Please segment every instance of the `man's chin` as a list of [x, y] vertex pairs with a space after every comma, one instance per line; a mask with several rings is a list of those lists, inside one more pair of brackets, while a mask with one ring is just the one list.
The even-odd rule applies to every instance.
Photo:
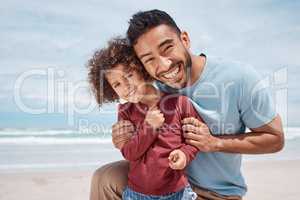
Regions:
[[184, 81], [185, 82], [179, 81], [181, 82], [173, 83], [175, 82], [171, 83], [167, 83], [165, 84], [172, 88], [177, 89], [181, 89], [185, 87], [186, 87], [186, 82]]

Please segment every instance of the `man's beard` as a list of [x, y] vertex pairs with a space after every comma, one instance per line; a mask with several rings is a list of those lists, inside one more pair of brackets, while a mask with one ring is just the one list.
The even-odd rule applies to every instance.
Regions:
[[[188, 82], [190, 81], [191, 75], [192, 62], [191, 57], [187, 50], [185, 48], [184, 52], [185, 62], [184, 69], [183, 69], [185, 74], [184, 77], [185, 75], [184, 79], [185, 79], [181, 87], [180, 85], [180, 88], [176, 88], [169, 85], [168, 84], [167, 86], [169, 91], [167, 92], [174, 93], [178, 93], [179, 90], [187, 86]], [[160, 82], [165, 85], [163, 82], [159, 81]]]
[[191, 74], [192, 62], [191, 57], [187, 50], [186, 49], [184, 53], [185, 57], [186, 63], [184, 67], [185, 73], [185, 83], [184, 81], [183, 86], [182, 88], [186, 87], [188, 83], [191, 79]]

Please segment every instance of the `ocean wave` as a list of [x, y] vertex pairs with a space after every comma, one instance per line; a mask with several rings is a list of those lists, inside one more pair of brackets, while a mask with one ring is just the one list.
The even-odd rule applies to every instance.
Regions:
[[[101, 133], [92, 131], [84, 130], [66, 129], [51, 130], [47, 129], [48, 130], [27, 129], [0, 129], [0, 137], [7, 136], [55, 136], [60, 135], [62, 136], [67, 135], [65, 136], [72, 135], [92, 135], [103, 134]], [[106, 133], [111, 133], [111, 129], [110, 129], [103, 131]]]
[[300, 138], [300, 128], [298, 127], [287, 127], [289, 128], [284, 128], [285, 138], [285, 139], [290, 140], [291, 140], [295, 139]]
[[[72, 130], [16, 130], [2, 129], [0, 132], [0, 144], [59, 144], [106, 144], [111, 143], [111, 133], [101, 134], [92, 134], [80, 133], [80, 131]], [[300, 138], [300, 127], [289, 127], [284, 129], [285, 133], [285, 140], [292, 140]]]
[[112, 138], [54, 138], [56, 137], [51, 138], [31, 137], [27, 137], [17, 138], [13, 137], [13, 138], [6, 137], [4, 138], [0, 138], [0, 144], [20, 144], [29, 145], [34, 144], [38, 145], [55, 144], [108, 144], [112, 142], [111, 139]]

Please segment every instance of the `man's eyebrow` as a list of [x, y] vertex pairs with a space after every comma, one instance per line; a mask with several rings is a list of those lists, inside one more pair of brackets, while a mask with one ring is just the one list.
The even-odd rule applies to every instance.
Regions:
[[173, 41], [173, 39], [168, 39], [164, 40], [164, 41], [160, 43], [158, 47], [160, 48], [165, 45], [169, 43], [172, 43]]

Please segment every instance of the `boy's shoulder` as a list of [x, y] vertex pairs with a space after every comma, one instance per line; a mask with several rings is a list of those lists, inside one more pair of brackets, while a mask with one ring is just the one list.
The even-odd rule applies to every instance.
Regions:
[[130, 102], [126, 102], [124, 103], [119, 103], [118, 105], [118, 109], [119, 113], [121, 111], [126, 111], [127, 112], [132, 111], [132, 110], [135, 106], [135, 104]]
[[168, 107], [172, 107], [176, 108], [177, 107], [182, 108], [180, 107], [184, 106], [189, 103], [189, 97], [185, 96], [181, 94], [175, 93], [168, 93], [164, 95], [161, 100], [161, 104]]

